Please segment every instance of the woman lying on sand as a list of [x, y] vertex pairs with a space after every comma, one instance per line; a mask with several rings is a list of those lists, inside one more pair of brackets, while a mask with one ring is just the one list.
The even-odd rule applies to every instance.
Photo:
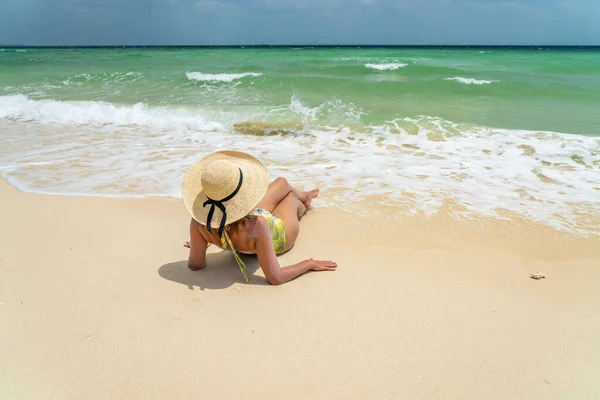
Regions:
[[190, 242], [186, 243], [190, 250], [188, 265], [194, 271], [205, 268], [206, 247], [213, 244], [223, 249], [231, 250], [247, 282], [248, 278], [246, 267], [236, 252], [257, 255], [259, 263], [269, 283], [276, 285], [284, 283], [310, 270], [317, 271], [333, 271], [338, 265], [334, 262], [309, 259], [290, 266], [280, 267], [277, 256], [292, 248], [299, 234], [299, 221], [310, 206], [312, 200], [320, 194], [318, 189], [306, 192], [297, 189], [290, 185], [286, 179], [280, 177], [270, 184], [267, 170], [263, 164], [251, 155], [236, 151], [219, 151], [206, 157], [191, 167], [184, 178], [182, 191], [185, 207], [192, 218], [190, 226]]

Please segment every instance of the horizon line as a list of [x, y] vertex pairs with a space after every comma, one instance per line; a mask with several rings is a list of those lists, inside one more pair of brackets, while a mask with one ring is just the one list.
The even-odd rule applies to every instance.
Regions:
[[375, 44], [230, 44], [226, 45], [220, 44], [187, 44], [177, 45], [143, 44], [130, 45], [122, 44], [90, 45], [36, 45], [14, 44], [0, 44], [0, 48], [600, 48], [600, 45], [552, 45], [546, 44], [542, 45], [538, 44], [497, 44], [493, 45], [473, 44], [433, 44], [423, 45], [395, 44], [391, 45]]

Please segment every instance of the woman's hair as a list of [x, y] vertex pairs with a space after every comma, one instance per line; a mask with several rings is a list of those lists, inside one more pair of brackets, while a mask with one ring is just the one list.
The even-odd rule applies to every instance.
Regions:
[[225, 229], [229, 235], [233, 232], [237, 232], [241, 225], [242, 226], [251, 221], [256, 217], [252, 215], [247, 215], [241, 219], [233, 222], [225, 227]]

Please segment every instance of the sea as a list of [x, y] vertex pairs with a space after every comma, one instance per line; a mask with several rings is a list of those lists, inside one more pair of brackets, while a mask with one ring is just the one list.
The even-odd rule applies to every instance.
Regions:
[[0, 48], [0, 173], [11, 185], [26, 192], [60, 195], [135, 197], [153, 196], [180, 197], [181, 182], [188, 166], [215, 150], [234, 149], [249, 152], [267, 164], [272, 178], [281, 175], [306, 188], [321, 187], [320, 207], [334, 207], [368, 215], [377, 207], [395, 210], [389, 218], [407, 215], [430, 216], [446, 208], [459, 220], [518, 217], [579, 236], [600, 235], [600, 48], [506, 47], [388, 47], [242, 46], [230, 47]]

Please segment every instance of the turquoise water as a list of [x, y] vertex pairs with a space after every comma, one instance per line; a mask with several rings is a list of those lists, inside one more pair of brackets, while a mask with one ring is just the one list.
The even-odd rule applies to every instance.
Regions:
[[[431, 115], [448, 120], [503, 128], [553, 131], [593, 135], [600, 135], [597, 113], [600, 102], [600, 51], [496, 50], [426, 50], [327, 49], [323, 50], [298, 49], [223, 49], [207, 50], [185, 49], [27, 49], [26, 52], [1, 52], [0, 85], [5, 94], [26, 94], [32, 99], [52, 99], [66, 101], [100, 101], [131, 105], [141, 102], [151, 107], [180, 106], [198, 110], [218, 108], [253, 110], [260, 107], [288, 105], [295, 94], [306, 104], [313, 107], [335, 98], [345, 104], [352, 104], [364, 113], [359, 120], [363, 124], [376, 124], [401, 116]], [[229, 81], [214, 81], [202, 76], [185, 76], [196, 71], [205, 74], [234, 74], [255, 73], [263, 75]], [[466, 78], [462, 82], [451, 78]]]
[[4, 144], [0, 154], [0, 171], [14, 186], [33, 192], [127, 196], [159, 195], [178, 196], [181, 179], [186, 167], [203, 154], [222, 148], [237, 148], [254, 153], [268, 164], [273, 174], [287, 174], [300, 184], [319, 184], [329, 205], [346, 207], [355, 199], [378, 196], [384, 204], [400, 205], [403, 212], [432, 214], [450, 199], [460, 205], [455, 212], [461, 219], [479, 215], [498, 216], [505, 210], [559, 228], [582, 233], [597, 232], [591, 221], [597, 219], [600, 206], [600, 51], [536, 49], [266, 49], [179, 49], [175, 48], [75, 49], [0, 49], [0, 134]]

